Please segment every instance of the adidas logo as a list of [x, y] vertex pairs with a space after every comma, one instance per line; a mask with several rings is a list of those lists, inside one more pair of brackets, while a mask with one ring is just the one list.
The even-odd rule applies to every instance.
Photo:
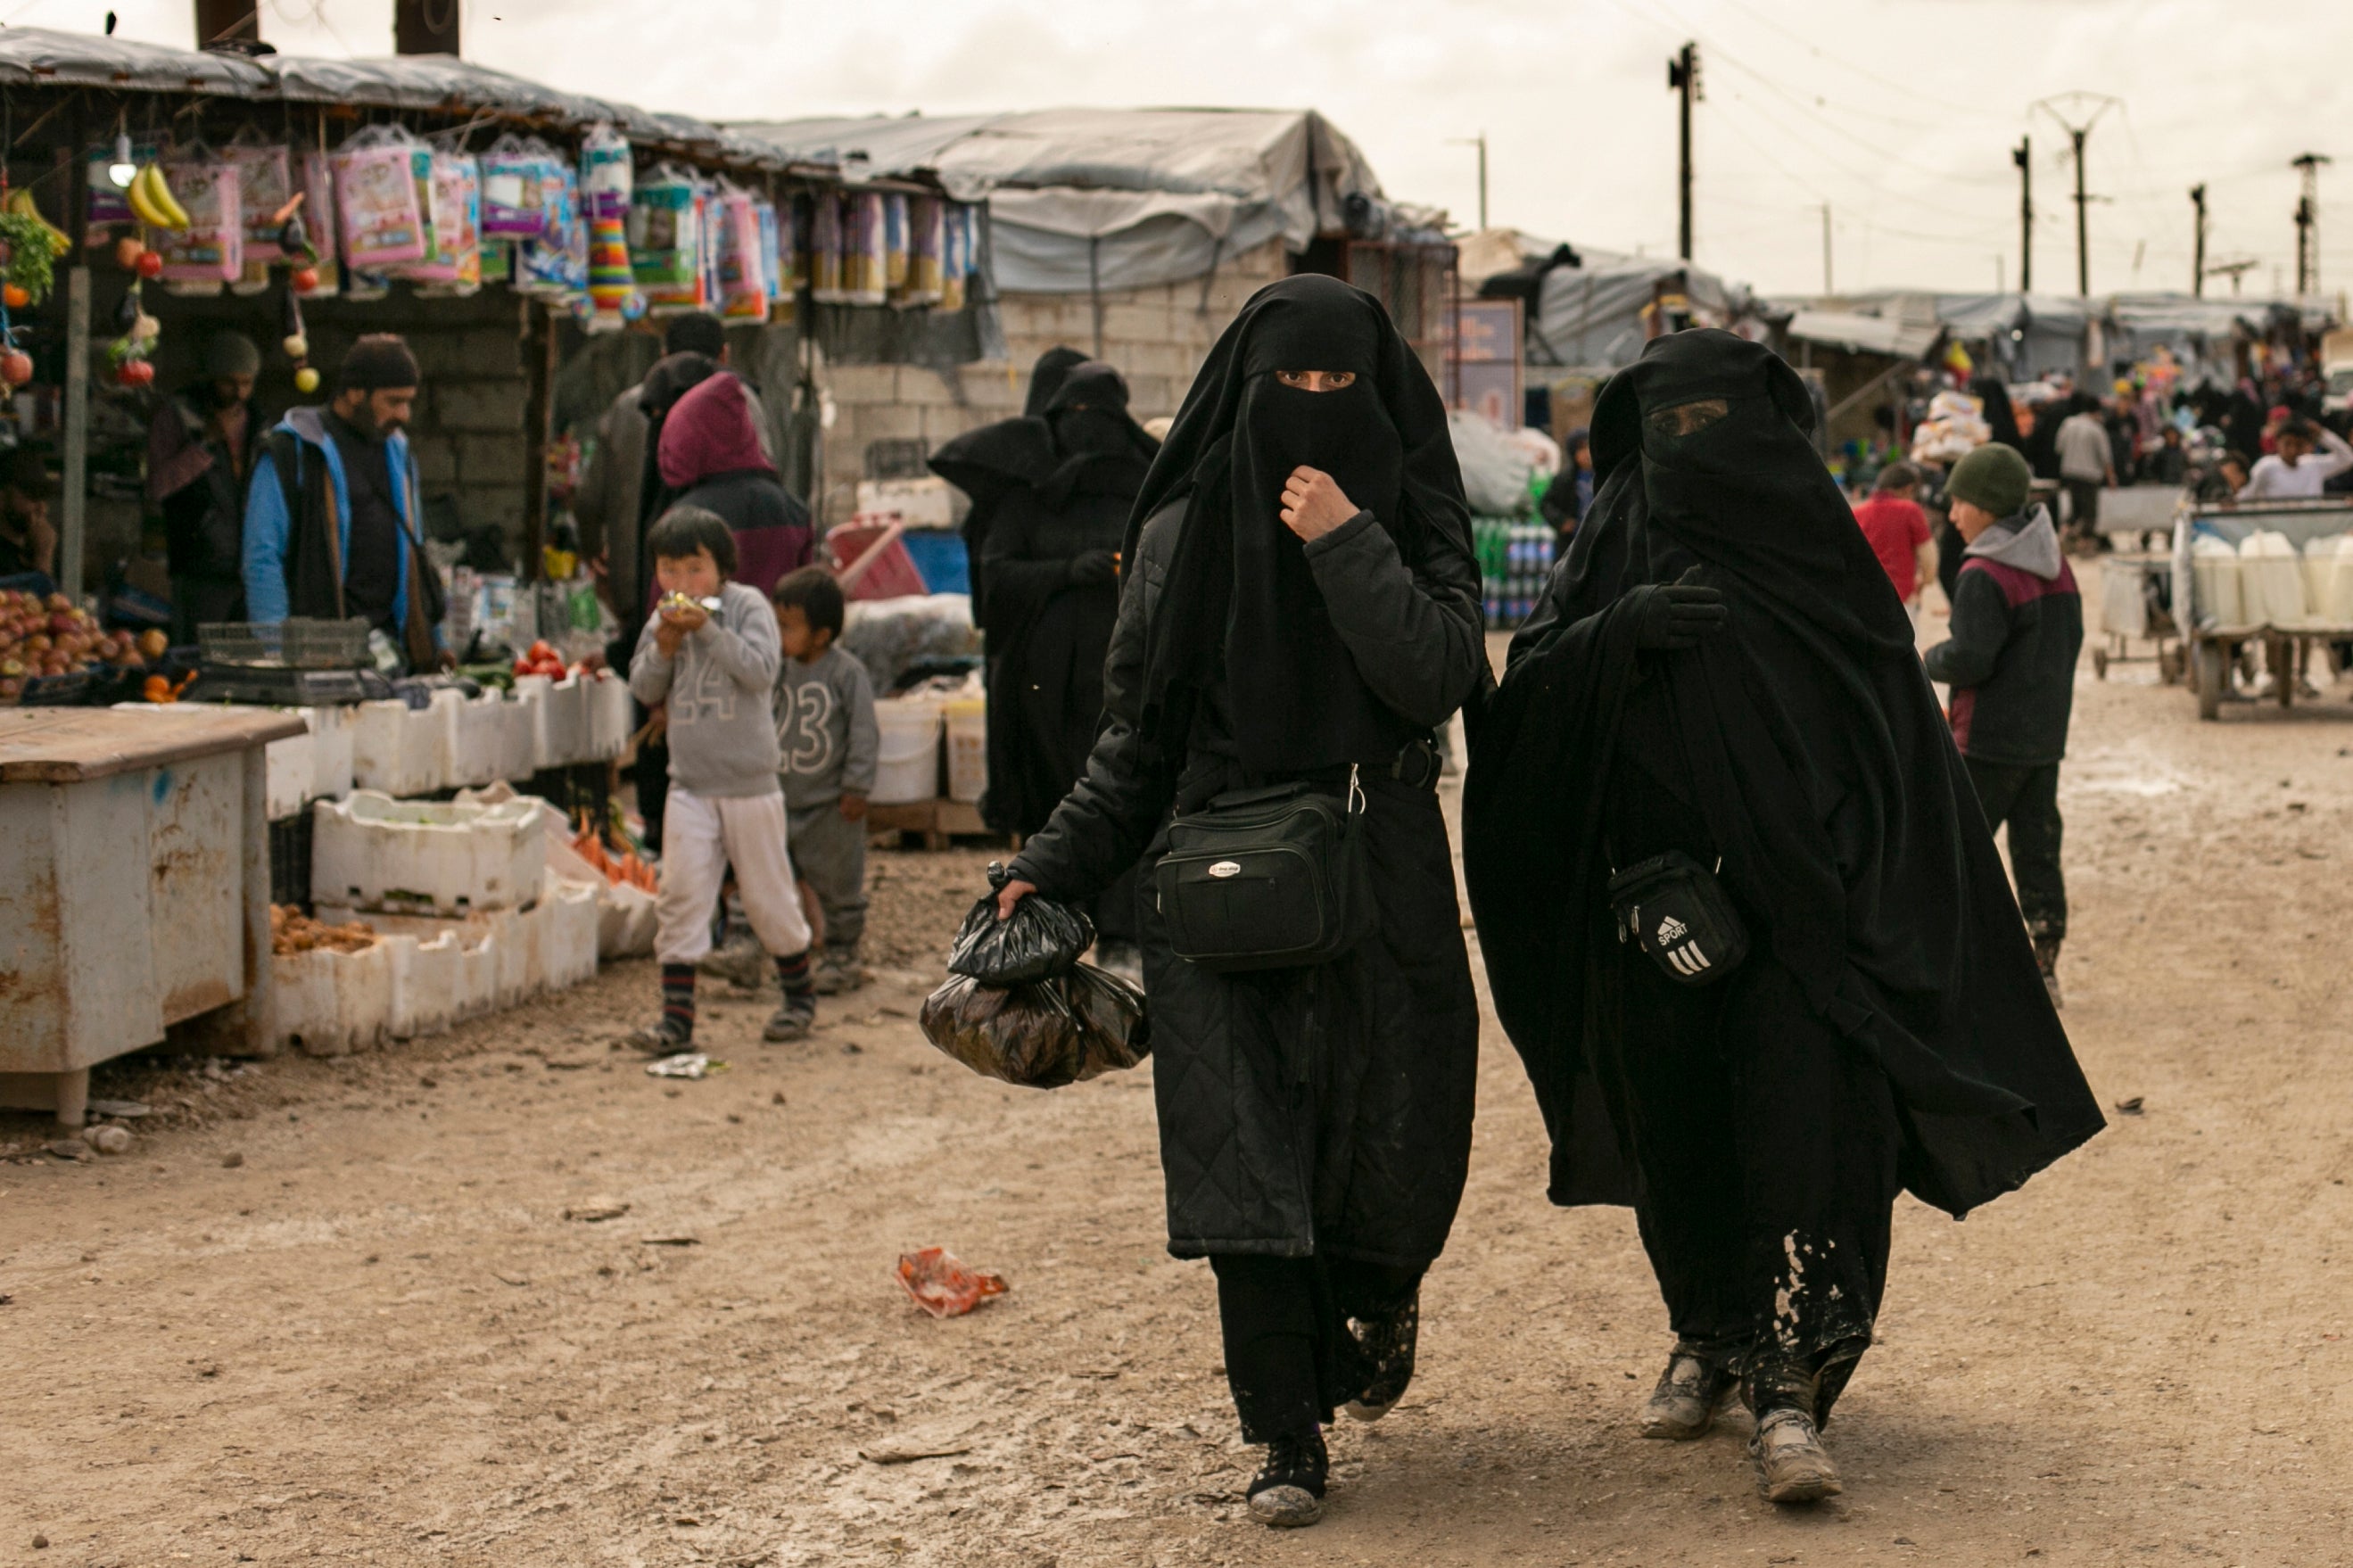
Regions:
[[1672, 943], [1679, 941], [1687, 934], [1688, 927], [1673, 916], [1669, 916], [1662, 920], [1656, 933], [1656, 941], [1662, 944]]
[[1686, 977], [1696, 977], [1711, 967], [1711, 962], [1698, 946], [1694, 943], [1667, 952], [1665, 955], [1669, 964]]

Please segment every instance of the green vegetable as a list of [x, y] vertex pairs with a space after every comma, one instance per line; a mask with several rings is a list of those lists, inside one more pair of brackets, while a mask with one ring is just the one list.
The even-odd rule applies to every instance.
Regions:
[[4, 279], [25, 289], [32, 305], [38, 305], [50, 295], [53, 286], [53, 254], [48, 226], [37, 216], [0, 211], [0, 241], [4, 241], [10, 251]]

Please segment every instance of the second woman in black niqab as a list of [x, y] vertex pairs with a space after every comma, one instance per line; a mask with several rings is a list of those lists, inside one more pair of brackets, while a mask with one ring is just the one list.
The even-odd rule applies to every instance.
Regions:
[[[980, 574], [988, 640], [988, 784], [980, 809], [991, 827], [1025, 837], [1036, 834], [1081, 773], [1093, 743], [1103, 703], [1103, 664], [1117, 611], [1118, 556], [1131, 510], [1157, 447], [1127, 413], [1127, 387], [1113, 366], [1083, 361], [1061, 374], [1042, 418], [1050, 431], [1055, 463], [1033, 482], [1009, 486], [997, 501], [985, 543]], [[1123, 877], [1092, 906], [1099, 934], [1109, 942], [1131, 942], [1135, 931], [1134, 879]]]
[[[1646, 1436], [1697, 1437], [1736, 1385], [1757, 1417], [1751, 1452], [1774, 1501], [1810, 1501], [1840, 1487], [1817, 1434], [1871, 1339], [1887, 1268], [1892, 1205], [1902, 1188], [1957, 1215], [2018, 1185], [2103, 1125], [2042, 984], [2006, 876], [1915, 651], [1907, 617], [1805, 433], [1811, 407], [1795, 374], [1767, 349], [1718, 331], [1662, 337], [1603, 390], [1594, 425], [1601, 492], [1537, 610], [1514, 638], [1506, 676], [1477, 736], [1464, 795], [1464, 867], [1499, 1016], [1525, 1059], [1554, 1142], [1551, 1195], [1557, 1204], [1631, 1203], [1679, 1341], [1643, 1417]], [[1710, 986], [1682, 987], [1615, 932], [1606, 887], [1612, 872], [1672, 849], [1715, 868], [1752, 938], [1746, 962]], [[1726, 630], [1677, 637], [1680, 595], [1721, 601]]]
[[1268, 1445], [1267, 1465], [1250, 1487], [1252, 1512], [1271, 1524], [1311, 1523], [1319, 1511], [1327, 1457], [1321, 1427], [1340, 1405], [1369, 1420], [1396, 1404], [1412, 1370], [1420, 1276], [1443, 1246], [1461, 1192], [1469, 1151], [1478, 1019], [1459, 917], [1430, 733], [1478, 689], [1487, 671], [1466, 509], [1439, 395], [1377, 300], [1330, 278], [1300, 275], [1260, 290], [1221, 337], [1187, 397], [1133, 514], [1105, 680], [1103, 726], [1080, 781], [1016, 860], [1003, 907], [1030, 889], [1080, 900], [1165, 850], [1166, 822], [1232, 792], [1294, 783], [1345, 801], [1361, 788], [1360, 825], [1378, 893], [1378, 930], [1356, 949], [1317, 968], [1217, 973], [1176, 957], [1155, 900], [1142, 900], [1140, 942], [1154, 1028], [1155, 1083], [1172, 1254], [1210, 1258], [1218, 1284], [1227, 1374], [1248, 1441]]

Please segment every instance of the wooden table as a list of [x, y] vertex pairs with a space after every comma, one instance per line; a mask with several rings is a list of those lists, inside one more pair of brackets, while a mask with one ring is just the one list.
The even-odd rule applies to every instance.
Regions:
[[83, 1123], [91, 1065], [162, 1041], [167, 1026], [241, 1003], [243, 1045], [257, 1055], [272, 1048], [266, 744], [303, 731], [300, 713], [190, 708], [153, 713], [62, 708], [0, 710], [0, 1104], [53, 1110], [63, 1127]]

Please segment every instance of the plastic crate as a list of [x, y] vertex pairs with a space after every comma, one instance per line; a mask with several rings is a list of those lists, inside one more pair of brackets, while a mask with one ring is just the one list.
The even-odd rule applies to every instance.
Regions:
[[363, 618], [331, 620], [292, 617], [280, 623], [201, 623], [197, 628], [200, 654], [206, 665], [259, 665], [317, 669], [359, 668], [368, 665], [368, 623]]
[[492, 806], [397, 801], [371, 791], [358, 791], [347, 803], [319, 803], [313, 809], [312, 891], [318, 904], [449, 917], [515, 906], [540, 897], [545, 858], [545, 833], [539, 822], [540, 802], [519, 799]]

